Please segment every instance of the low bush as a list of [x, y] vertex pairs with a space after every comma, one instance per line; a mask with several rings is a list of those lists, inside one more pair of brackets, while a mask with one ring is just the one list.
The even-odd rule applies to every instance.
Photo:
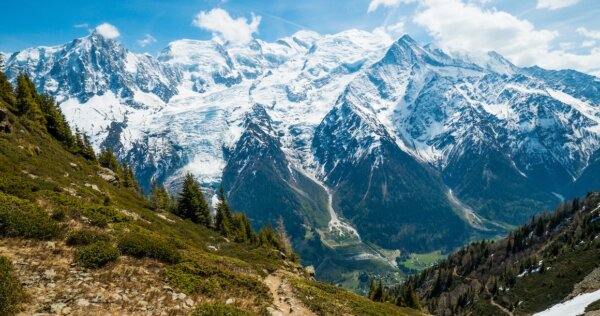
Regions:
[[98, 268], [104, 266], [110, 262], [117, 260], [120, 254], [118, 250], [113, 246], [109, 243], [105, 242], [98, 242], [79, 248], [75, 253], [75, 261], [82, 266], [88, 268]]
[[256, 314], [239, 309], [235, 307], [218, 303], [212, 303], [210, 304], [201, 304], [192, 312], [191, 316], [251, 316]]
[[256, 306], [271, 300], [269, 289], [261, 282], [257, 279], [243, 274], [234, 272], [227, 268], [208, 262], [187, 261], [170, 267], [165, 272], [165, 277], [170, 284], [187, 294], [202, 294], [211, 297], [220, 297], [224, 295], [247, 298], [254, 296]]
[[0, 236], [9, 237], [18, 237], [42, 240], [48, 240], [58, 237], [62, 232], [62, 227], [55, 221], [51, 219], [49, 215], [40, 208], [24, 200], [0, 192]]
[[109, 223], [114, 223], [123, 222], [131, 220], [132, 218], [120, 212], [113, 207], [107, 206], [98, 206], [96, 207], [92, 207], [85, 209], [83, 213], [89, 220], [92, 225], [100, 227], [107, 227]]
[[101, 242], [106, 242], [110, 241], [110, 237], [104, 233], [98, 232], [91, 230], [79, 230], [74, 232], [73, 232], [68, 236], [66, 240], [66, 244], [70, 246], [76, 246], [89, 245], [93, 243], [103, 241]]
[[0, 256], [0, 315], [12, 315], [17, 313], [17, 304], [21, 301], [23, 294], [21, 284], [16, 277], [10, 260], [4, 257]]
[[180, 262], [182, 258], [180, 254], [175, 247], [164, 240], [160, 238], [146, 234], [140, 233], [129, 233], [121, 238], [119, 241], [118, 246], [120, 250], [123, 254], [139, 258], [146, 257], [155, 259], [165, 263], [171, 264]]

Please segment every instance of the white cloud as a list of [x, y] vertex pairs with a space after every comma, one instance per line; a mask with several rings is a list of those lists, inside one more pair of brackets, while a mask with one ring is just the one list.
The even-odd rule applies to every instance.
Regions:
[[368, 7], [368, 13], [373, 12], [377, 10], [380, 6], [383, 7], [396, 7], [403, 3], [405, 4], [417, 2], [419, 0], [371, 0], [371, 1]]
[[581, 45], [582, 48], [590, 48], [596, 46], [596, 41], [594, 40], [585, 40], [587, 41], [583, 41]]
[[544, 9], [555, 10], [567, 7], [574, 5], [580, 1], [578, 0], [538, 0], [537, 3], [537, 8], [540, 9]]
[[385, 25], [375, 28], [373, 31], [374, 34], [387, 37], [391, 40], [395, 40], [401, 36], [405, 33], [405, 21], [403, 17], [402, 19], [395, 24], [389, 25]]
[[513, 59], [519, 64], [531, 64], [543, 52], [547, 51], [550, 43], [559, 33], [547, 30], [536, 30], [533, 24], [526, 20], [521, 20], [507, 12], [492, 10], [485, 10], [472, 3], [467, 4], [459, 0], [423, 0], [423, 9], [414, 16], [414, 23], [423, 26], [439, 42], [440, 46], [450, 50], [457, 50], [469, 52], [486, 51], [496, 51]]
[[87, 23], [82, 23], [80, 24], [76, 24], [72, 26], [75, 28], [87, 28], [85, 29], [89, 28], [89, 24]]
[[600, 49], [593, 49], [586, 55], [570, 53], [565, 45], [558, 49], [552, 49], [552, 43], [559, 34], [555, 31], [535, 28], [533, 24], [526, 20], [518, 18], [508, 13], [494, 9], [486, 10], [473, 3], [465, 3], [461, 0], [423, 0], [419, 10], [413, 19], [415, 23], [424, 27], [440, 46], [450, 51], [466, 52], [472, 54], [497, 51], [519, 66], [525, 66], [538, 65], [542, 67], [554, 69], [563, 69], [568, 68], [586, 72], [597, 71], [600, 64]]
[[120, 34], [117, 28], [114, 26], [108, 23], [102, 23], [95, 28], [95, 32], [107, 39], [114, 39], [119, 38]]
[[141, 39], [136, 41], [139, 46], [144, 47], [157, 42], [156, 38], [149, 34], [145, 34], [144, 38]]
[[193, 19], [193, 25], [211, 32], [216, 36], [220, 37], [226, 41], [236, 43], [246, 43], [253, 39], [253, 33], [258, 33], [258, 28], [262, 18], [253, 14], [250, 23], [245, 17], [240, 17], [235, 19], [230, 16], [228, 12], [220, 8], [215, 8], [208, 12], [202, 11]]
[[580, 27], [576, 29], [576, 31], [577, 33], [588, 38], [594, 39], [596, 40], [600, 40], [600, 31], [596, 30], [588, 30], [588, 29], [584, 27]]

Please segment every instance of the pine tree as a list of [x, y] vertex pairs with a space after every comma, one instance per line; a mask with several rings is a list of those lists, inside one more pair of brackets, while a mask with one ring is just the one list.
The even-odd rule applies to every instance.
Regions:
[[16, 100], [16, 107], [19, 115], [25, 116], [32, 121], [45, 125], [45, 119], [39, 104], [40, 98], [36, 91], [35, 87], [32, 81], [25, 74], [21, 74], [17, 77]]
[[135, 174], [133, 168], [128, 164], [124, 164], [122, 168], [123, 168], [123, 185], [128, 188], [132, 188], [134, 191], [139, 192], [140, 188], [135, 176]]
[[408, 287], [406, 290], [405, 296], [404, 300], [407, 307], [415, 309], [420, 310], [421, 308], [420, 302], [417, 294], [413, 287], [412, 283], [409, 283]]
[[189, 172], [185, 178], [182, 190], [177, 203], [177, 215], [183, 218], [189, 219], [196, 223], [204, 225], [208, 227], [210, 224], [210, 211], [207, 203], [200, 189], [193, 176]]
[[[102, 149], [98, 158], [98, 162], [99, 162], [101, 166], [109, 169], [116, 173], [120, 179], [123, 178], [123, 171], [121, 166], [112, 151], [108, 148], [103, 148], [105, 149]], [[83, 139], [82, 142], [83, 144]]]
[[216, 208], [215, 226], [218, 231], [225, 236], [231, 235], [232, 231], [232, 212], [230, 207], [227, 202], [226, 197], [224, 193], [224, 188], [221, 184], [219, 198], [218, 196], [219, 201]]
[[69, 149], [72, 147], [75, 141], [65, 117], [58, 106], [56, 104], [54, 99], [49, 94], [43, 94], [39, 97], [40, 107], [44, 115], [47, 131], [56, 139], [65, 145]]
[[168, 210], [170, 206], [170, 198], [168, 193], [164, 186], [159, 186], [155, 178], [153, 178], [151, 184], [151, 200], [153, 203], [153, 207], [155, 211]]
[[259, 245], [267, 247], [272, 247], [279, 250], [282, 250], [282, 245], [277, 234], [271, 225], [270, 225], [263, 227], [260, 231], [258, 235], [258, 241]]
[[248, 241], [248, 235], [246, 231], [246, 225], [244, 224], [245, 218], [244, 214], [242, 213], [235, 213], [233, 216], [232, 226], [233, 228], [234, 241], [241, 243], [249, 242]]
[[14, 106], [16, 101], [15, 99], [13, 87], [11, 83], [9, 81], [5, 73], [1, 71], [0, 72], [0, 104], [5, 103], [8, 107], [14, 111]]
[[122, 183], [124, 187], [131, 188], [134, 186], [133, 183], [134, 180], [132, 176], [132, 172], [130, 167], [129, 165], [125, 163], [122, 167], [123, 171], [123, 179]]
[[159, 190], [157, 182], [155, 178], [152, 178], [151, 183], [151, 200], [153, 204], [153, 208], [155, 212], [160, 210], [160, 206], [159, 205], [161, 204], [160, 197], [158, 193]]
[[381, 302], [384, 300], [385, 292], [381, 278], [376, 288], [374, 294], [373, 292], [372, 300], [377, 302]]
[[80, 152], [83, 157], [89, 160], [94, 161], [96, 160], [96, 155], [94, 150], [91, 144], [89, 137], [84, 133], [82, 137], [82, 147], [80, 147]]
[[371, 278], [370, 283], [368, 295], [367, 297], [372, 300], [376, 290], [376, 287], [375, 282], [373, 278]]
[[78, 151], [80, 153], [84, 145], [83, 139], [81, 134], [78, 128], [76, 128], [75, 131], [75, 142], [74, 149]]
[[245, 228], [244, 230], [245, 230], [247, 236], [246, 239], [248, 242], [253, 244], [256, 243], [257, 239], [256, 233], [255, 232], [251, 225], [250, 221], [249, 220], [245, 214], [242, 214], [243, 220], [243, 224]]

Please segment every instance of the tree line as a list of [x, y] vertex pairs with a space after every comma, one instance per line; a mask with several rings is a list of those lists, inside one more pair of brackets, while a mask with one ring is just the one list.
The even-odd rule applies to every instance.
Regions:
[[156, 211], [169, 211], [183, 219], [187, 219], [197, 224], [216, 231], [226, 238], [231, 238], [235, 242], [251, 244], [275, 248], [291, 259], [297, 259], [297, 255], [293, 252], [282, 218], [279, 219], [277, 229], [270, 225], [264, 227], [257, 233], [253, 228], [247, 216], [240, 212], [233, 212], [227, 200], [223, 186], [221, 184], [218, 194], [218, 200], [213, 217], [210, 208], [200, 187], [192, 174], [188, 173], [185, 177], [181, 190], [177, 195], [170, 195], [164, 186], [159, 186], [156, 181], [152, 179], [151, 192], [151, 200]]
[[[0, 110], [4, 107], [14, 114], [29, 129], [43, 128], [67, 150], [114, 172], [117, 185], [142, 194], [140, 186], [136, 179], [134, 168], [125, 163], [121, 163], [110, 148], [103, 148], [97, 156], [88, 136], [77, 129], [73, 132], [60, 108], [53, 97], [46, 93], [38, 93], [32, 80], [25, 74], [19, 74], [14, 88], [4, 72], [0, 71]], [[263, 227], [258, 233], [254, 231], [250, 222], [245, 214], [232, 211], [225, 195], [224, 188], [220, 188], [214, 218], [210, 213], [210, 208], [199, 186], [191, 174], [187, 174], [180, 192], [175, 195], [170, 195], [164, 186], [159, 186], [156, 181], [152, 180], [152, 188], [149, 199], [156, 211], [162, 210], [169, 211], [182, 218], [216, 231], [226, 238], [231, 238], [236, 242], [253, 244], [261, 246], [273, 247], [292, 259], [297, 259], [297, 255], [293, 251], [282, 220], [279, 220], [277, 230], [271, 226]], [[106, 196], [105, 204], [110, 204], [110, 198]]]

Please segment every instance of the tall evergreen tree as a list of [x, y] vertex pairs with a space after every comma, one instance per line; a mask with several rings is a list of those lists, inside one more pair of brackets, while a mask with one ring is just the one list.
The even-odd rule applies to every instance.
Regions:
[[36, 91], [34, 84], [31, 81], [28, 76], [21, 74], [17, 77], [16, 100], [16, 106], [17, 110], [20, 115], [25, 116], [32, 121], [45, 125], [45, 119], [39, 104], [40, 98]]
[[135, 191], [139, 191], [139, 186], [135, 176], [135, 174], [132, 167], [128, 164], [124, 164], [122, 168], [123, 168], [123, 184], [125, 187], [134, 189]]
[[5, 73], [1, 71], [0, 72], [0, 105], [4, 102], [6, 106], [8, 106], [11, 110], [15, 110], [14, 106], [16, 101], [15, 99], [13, 87], [11, 83], [9, 81]]
[[233, 215], [233, 230], [235, 241], [239, 242], [252, 243], [256, 243], [256, 235], [248, 219], [245, 214], [241, 213], [237, 213]]
[[[119, 177], [120, 179], [123, 178], [123, 171], [118, 161], [110, 148], [105, 148], [101, 150], [101, 151], [98, 158], [98, 162], [99, 162], [101, 166], [109, 169], [116, 173]], [[83, 139], [81, 142], [83, 143]]]
[[90, 140], [87, 134], [83, 133], [82, 140], [82, 147], [80, 147], [80, 152], [83, 157], [89, 160], [94, 161], [96, 160], [96, 155], [92, 145], [91, 144]]
[[385, 296], [385, 289], [384, 289], [382, 280], [380, 279], [375, 291], [372, 296], [372, 300], [377, 302], [381, 302], [384, 300]]
[[151, 199], [155, 211], [168, 210], [170, 206], [170, 198], [168, 193], [164, 186], [159, 186], [155, 178], [153, 178], [151, 184]]
[[267, 247], [272, 247], [277, 249], [281, 251], [283, 249], [282, 244], [280, 240], [278, 235], [271, 225], [267, 225], [269, 226], [264, 226], [260, 231], [257, 237], [259, 245]]
[[182, 190], [177, 203], [177, 215], [183, 218], [189, 219], [196, 223], [204, 225], [208, 227], [210, 224], [210, 211], [207, 203], [200, 189], [193, 176], [189, 172], [185, 178]]
[[373, 295], [374, 295], [377, 288], [375, 284], [375, 280], [372, 278], [371, 277], [370, 283], [368, 295], [367, 297], [372, 300], [373, 300]]
[[414, 283], [416, 279], [410, 276], [409, 278], [399, 292], [396, 298], [395, 304], [402, 307], [408, 307], [414, 309], [420, 310], [421, 306], [419, 298], [414, 288]]
[[227, 202], [226, 197], [224, 192], [224, 188], [221, 184], [219, 198], [218, 196], [219, 201], [216, 208], [215, 226], [217, 230], [223, 234], [223, 235], [227, 236], [231, 235], [232, 231], [232, 221], [233, 221], [231, 208]]
[[62, 143], [68, 148], [72, 148], [75, 142], [75, 141], [68, 123], [61, 110], [56, 104], [54, 99], [49, 94], [42, 94], [39, 99], [40, 101], [40, 107], [44, 115], [47, 131], [55, 138]]

